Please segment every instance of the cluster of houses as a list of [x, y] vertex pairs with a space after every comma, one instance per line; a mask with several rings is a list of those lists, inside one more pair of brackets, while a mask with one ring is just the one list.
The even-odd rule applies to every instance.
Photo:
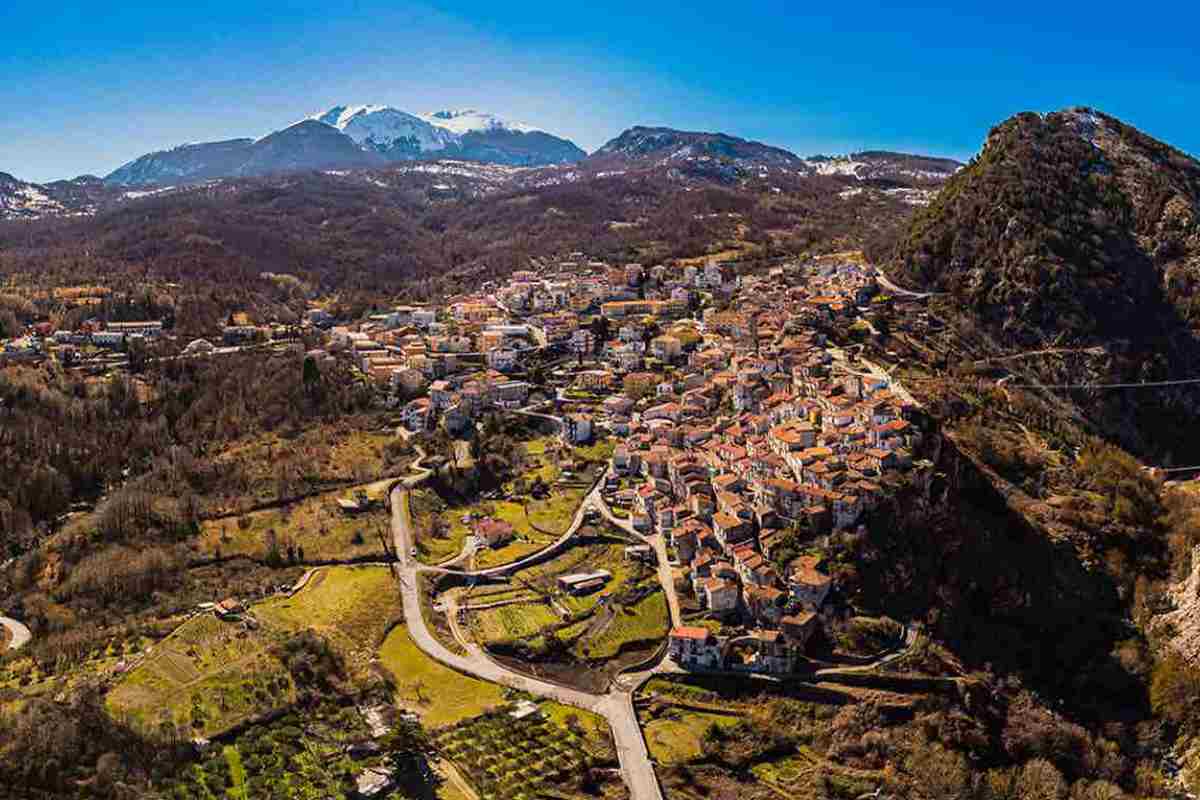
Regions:
[[[678, 280], [664, 265], [646, 269], [635, 263], [616, 268], [600, 262], [563, 261], [542, 275], [531, 270], [515, 271], [504, 285], [486, 285], [479, 293], [450, 297], [439, 307], [399, 306], [356, 325], [329, 327], [329, 351], [347, 353], [364, 374], [389, 390], [394, 404], [401, 408], [403, 424], [416, 431], [442, 424], [454, 434], [468, 426], [482, 408], [524, 406], [534, 386], [516, 378], [528, 366], [530, 353], [575, 354], [579, 359], [601, 357], [624, 372], [640, 369], [645, 358], [667, 363], [682, 354], [683, 340], [667, 335], [644, 341], [643, 315], [674, 321], [689, 312], [699, 287], [730, 291], [736, 286], [729, 266], [688, 267]], [[585, 414], [570, 415], [564, 438], [577, 444], [592, 437], [592, 418]], [[599, 318], [619, 334], [609, 343], [598, 337], [593, 323]], [[599, 392], [612, 388], [608, 377], [591, 387]], [[694, 323], [686, 338], [696, 338]]]
[[613, 369], [611, 378], [588, 374], [587, 385], [617, 391], [603, 402], [603, 425], [622, 436], [612, 458], [615, 505], [626, 510], [639, 530], [664, 534], [684, 568], [697, 601], [709, 617], [750, 633], [721, 638], [706, 626], [679, 627], [670, 634], [670, 653], [685, 668], [785, 672], [791, 670], [821, 622], [833, 582], [816, 555], [806, 555], [780, 562], [781, 545], [811, 542], [835, 530], [855, 529], [883, 499], [887, 484], [908, 469], [929, 467], [912, 458], [921, 436], [912, 421], [915, 407], [910, 397], [885, 374], [874, 373], [826, 343], [818, 322], [868, 303], [877, 290], [871, 272], [852, 264], [839, 269], [802, 272], [793, 286], [781, 275], [770, 276], [770, 292], [755, 279], [742, 279], [725, 310], [706, 309], [697, 336], [661, 343], [658, 353], [632, 373]]
[[[516, 271], [505, 284], [450, 299], [439, 309], [400, 307], [373, 317], [356, 330], [333, 327], [329, 349], [347, 351], [365, 373], [418, 395], [401, 406], [401, 419], [413, 431], [440, 423], [453, 433], [467, 428], [482, 408], [522, 406], [540, 387], [517, 378], [529, 352], [538, 349], [573, 358], [566, 390], [589, 399], [586, 413], [568, 413], [559, 387], [558, 402], [566, 442], [585, 442], [600, 428], [619, 440], [612, 458], [611, 498], [640, 531], [663, 533], [685, 572], [697, 603], [713, 624], [675, 629], [670, 636], [671, 653], [682, 667], [781, 672], [791, 670], [822, 623], [833, 583], [817, 556], [779, 557], [836, 530], [855, 530], [901, 472], [929, 467], [912, 457], [921, 435], [913, 422], [914, 403], [901, 387], [828, 344], [822, 330], [839, 318], [873, 319], [880, 292], [873, 269], [850, 263], [790, 265], [760, 276], [739, 275], [723, 263], [676, 268], [610, 265], [577, 259], [542, 270]], [[481, 546], [502, 546], [513, 534], [503, 520], [480, 519], [472, 527]], [[718, 636], [723, 626], [746, 634]]]
[[40, 361], [53, 354], [66, 364], [78, 358], [80, 348], [91, 347], [106, 350], [121, 350], [132, 344], [156, 339], [163, 335], [163, 322], [159, 320], [112, 322], [90, 319], [73, 329], [57, 329], [49, 322], [39, 322], [32, 325], [22, 336], [5, 341], [0, 341], [0, 363]]

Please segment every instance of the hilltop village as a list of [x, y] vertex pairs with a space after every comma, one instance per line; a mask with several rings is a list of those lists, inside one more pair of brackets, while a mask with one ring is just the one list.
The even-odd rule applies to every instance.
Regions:
[[[432, 306], [399, 306], [344, 324], [315, 303], [299, 326], [255, 325], [232, 314], [216, 337], [177, 343], [178, 358], [217, 357], [249, 347], [298, 347], [297, 340], [319, 341], [306, 358], [349, 362], [412, 434], [442, 428], [450, 437], [469, 438], [482, 414], [495, 409], [528, 409], [552, 416], [567, 447], [602, 441], [611, 459], [601, 487], [610, 518], [639, 534], [663, 534], [677, 585], [690, 607], [709, 623], [680, 625], [671, 630], [669, 654], [679, 667], [788, 673], [831, 611], [833, 582], [814, 543], [835, 531], [855, 530], [893, 482], [918, 478], [931, 467], [912, 455], [920, 443], [913, 398], [885, 372], [828, 342], [824, 330], [840, 320], [876, 336], [880, 312], [898, 301], [881, 288], [875, 269], [852, 260], [828, 259], [783, 264], [759, 275], [738, 275], [734, 265], [716, 261], [680, 267], [603, 264], [574, 253], [570, 259], [513, 274], [509, 280]], [[4, 345], [4, 359], [28, 362], [50, 357], [77, 368], [127, 366], [132, 355], [168, 336], [162, 320], [87, 321], [70, 331], [42, 323]], [[485, 519], [472, 527], [482, 545], [500, 546], [512, 536], [502, 521]], [[83, 288], [75, 302], [99, 304], [107, 290]]]

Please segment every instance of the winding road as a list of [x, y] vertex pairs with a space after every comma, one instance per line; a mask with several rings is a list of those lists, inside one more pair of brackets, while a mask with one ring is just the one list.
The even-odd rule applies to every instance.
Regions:
[[20, 649], [28, 643], [32, 638], [29, 629], [23, 624], [17, 620], [6, 617], [0, 617], [0, 625], [8, 629], [12, 637], [9, 645], [9, 649], [14, 651]]
[[[601, 496], [602, 480], [584, 497], [566, 533], [537, 553], [509, 564], [478, 571], [459, 571], [421, 564], [409, 555], [415, 542], [408, 502], [409, 491], [429, 477], [428, 469], [395, 484], [391, 494], [391, 524], [397, 561], [392, 565], [398, 578], [405, 619], [411, 639], [427, 656], [459, 672], [601, 715], [609, 722], [625, 783], [633, 800], [662, 800], [663, 796], [633, 703], [634, 694], [643, 683], [656, 674], [675, 670], [664, 653], [657, 662], [643, 670], [618, 675], [605, 694], [593, 694], [518, 673], [491, 659], [480, 645], [468, 638], [458, 624], [456, 598], [447, 598], [453, 636], [465, 652], [461, 654], [451, 651], [431, 633], [421, 609], [419, 574], [452, 574], [462, 576], [493, 577], [515, 572], [565, 547], [582, 526], [589, 510], [597, 510], [607, 521], [653, 548], [657, 558], [659, 579], [666, 594], [673, 628], [682, 624], [681, 608], [675, 590], [664, 537], [660, 534], [644, 536], [628, 521], [615, 517]], [[856, 672], [874, 669], [905, 654], [915, 639], [916, 630], [910, 625], [898, 650], [868, 665], [825, 671]]]
[[918, 299], [925, 299], [931, 296], [944, 293], [936, 292], [918, 292], [900, 287], [891, 281], [882, 270], [877, 270], [876, 278], [879, 284], [892, 293]]
[[[623, 776], [633, 800], [662, 800], [662, 794], [633, 705], [633, 694], [640, 681], [631, 685], [623, 682], [605, 694], [596, 695], [525, 676], [504, 667], [488, 658], [477, 643], [466, 644], [466, 655], [453, 653], [431, 634], [421, 611], [419, 573], [446, 573], [450, 571], [421, 565], [408, 555], [414, 541], [406, 494], [423, 479], [411, 478], [397, 484], [391, 495], [392, 527], [397, 561], [395, 565], [408, 632], [419, 649], [432, 658], [460, 672], [605, 716], [611, 728]], [[598, 491], [594, 488], [578, 509], [568, 532], [549, 548], [559, 548], [574, 535], [582, 524], [587, 509], [595, 503]], [[488, 570], [453, 574], [488, 576], [519, 569], [521, 564], [546, 556], [544, 551], [521, 561]]]

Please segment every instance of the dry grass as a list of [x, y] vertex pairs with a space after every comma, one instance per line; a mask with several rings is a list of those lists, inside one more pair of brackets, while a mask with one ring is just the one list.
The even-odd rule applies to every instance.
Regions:
[[[355, 488], [317, 495], [287, 507], [254, 512], [237, 517], [203, 522], [198, 545], [201, 552], [210, 555], [245, 555], [260, 559], [267, 559], [273, 541], [281, 557], [287, 558], [289, 544], [303, 551], [304, 560], [345, 560], [384, 555], [383, 541], [390, 539], [390, 518], [381, 501], [370, 511], [351, 515], [341, 510], [337, 503], [338, 498], [353, 499]], [[357, 488], [382, 501], [389, 481], [377, 481]]]

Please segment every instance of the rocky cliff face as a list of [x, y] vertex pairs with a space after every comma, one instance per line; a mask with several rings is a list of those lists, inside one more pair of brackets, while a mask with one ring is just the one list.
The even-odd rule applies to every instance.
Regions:
[[1175, 609], [1155, 619], [1155, 628], [1169, 636], [1169, 644], [1192, 665], [1200, 667], [1200, 544], [1191, 551], [1191, 571], [1188, 577], [1173, 588], [1169, 593]]

